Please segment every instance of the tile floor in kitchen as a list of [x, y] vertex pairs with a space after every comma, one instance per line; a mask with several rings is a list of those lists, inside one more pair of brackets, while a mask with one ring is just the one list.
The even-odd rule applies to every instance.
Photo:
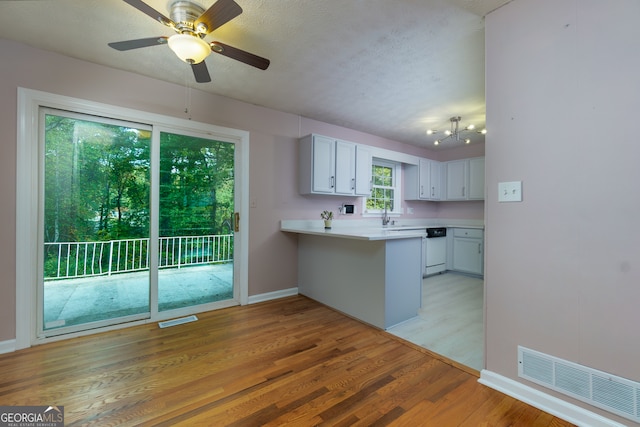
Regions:
[[388, 332], [476, 370], [480, 371], [483, 367], [483, 294], [484, 288], [483, 279], [449, 272], [443, 274], [430, 276], [423, 279], [422, 306], [417, 317], [390, 328]]

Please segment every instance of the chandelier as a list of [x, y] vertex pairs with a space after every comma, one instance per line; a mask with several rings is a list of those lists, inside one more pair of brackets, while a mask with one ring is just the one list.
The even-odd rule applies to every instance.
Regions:
[[[461, 129], [460, 126], [460, 122], [462, 118], [459, 116], [455, 116], [450, 118], [451, 125], [450, 130], [443, 131], [445, 136], [443, 138], [439, 138], [434, 141], [434, 145], [438, 145], [446, 140], [450, 138], [459, 141], [463, 140], [467, 144], [471, 143], [471, 138], [463, 138], [462, 132], [469, 132], [475, 130], [475, 125], [471, 124]], [[438, 133], [438, 131], [433, 129], [429, 129], [426, 133], [430, 135]], [[486, 128], [479, 131], [474, 131], [477, 133], [486, 134]]]

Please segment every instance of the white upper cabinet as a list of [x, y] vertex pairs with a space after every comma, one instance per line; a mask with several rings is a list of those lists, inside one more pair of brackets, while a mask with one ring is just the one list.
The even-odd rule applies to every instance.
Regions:
[[360, 196], [370, 196], [372, 188], [372, 151], [370, 147], [358, 144], [356, 147], [356, 167], [355, 190], [355, 195]]
[[450, 161], [445, 163], [446, 193], [446, 200], [484, 200], [484, 157], [479, 158], [475, 158]]
[[335, 175], [336, 179], [335, 190], [335, 194], [353, 195], [355, 191], [356, 163], [356, 148], [355, 144], [346, 141], [336, 140], [336, 152]]
[[468, 198], [471, 200], [483, 200], [485, 197], [485, 160], [483, 156], [482, 158], [475, 158], [469, 159], [469, 191]]
[[439, 162], [427, 159], [419, 159], [419, 165], [405, 165], [405, 200], [441, 200], [441, 166]]
[[299, 155], [300, 159], [299, 189], [301, 193], [305, 194], [309, 193], [332, 194], [335, 192], [335, 140], [330, 138], [317, 135], [302, 138], [299, 149], [300, 149]]
[[468, 184], [468, 160], [458, 160], [456, 161], [451, 161], [446, 163], [446, 200], [467, 200]]
[[441, 163], [436, 161], [430, 161], [430, 200], [441, 200], [442, 187], [441, 183], [442, 179], [442, 170]]
[[351, 196], [356, 195], [370, 195], [371, 168], [371, 150], [366, 147], [350, 142], [313, 134], [300, 139], [299, 166], [299, 193], [304, 194], [330, 194]]

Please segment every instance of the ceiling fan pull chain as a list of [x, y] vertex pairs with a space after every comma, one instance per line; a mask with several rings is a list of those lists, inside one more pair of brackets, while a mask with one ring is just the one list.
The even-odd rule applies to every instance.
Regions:
[[184, 78], [185, 76], [185, 107], [184, 112], [187, 117], [188, 121], [192, 119], [190, 108], [191, 108], [191, 94], [190, 77], [190, 73], [186, 72], [187, 68], [185, 66]]

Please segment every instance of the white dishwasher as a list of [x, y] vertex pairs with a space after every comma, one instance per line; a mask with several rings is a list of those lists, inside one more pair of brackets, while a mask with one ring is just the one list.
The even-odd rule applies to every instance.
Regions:
[[446, 270], [446, 256], [447, 252], [446, 243], [446, 228], [443, 227], [426, 228], [427, 235], [425, 241], [426, 275], [430, 275], [442, 272]]

